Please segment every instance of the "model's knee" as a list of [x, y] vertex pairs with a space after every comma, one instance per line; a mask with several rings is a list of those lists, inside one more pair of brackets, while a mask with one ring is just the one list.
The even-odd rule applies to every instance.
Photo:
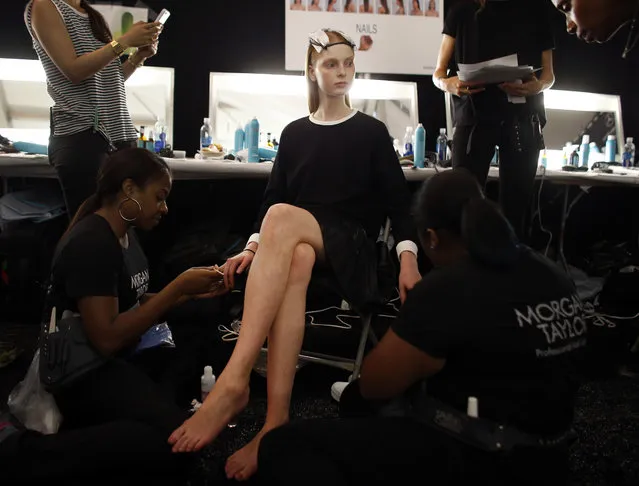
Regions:
[[295, 247], [291, 264], [291, 269], [289, 275], [289, 283], [301, 284], [308, 284], [312, 273], [312, 270], [316, 260], [316, 256], [315, 251], [311, 245], [304, 243], [299, 243]]
[[300, 235], [299, 228], [303, 227], [303, 218], [310, 216], [307, 212], [290, 204], [276, 204], [270, 207], [264, 219], [260, 232], [260, 237], [265, 239], [274, 238], [278, 241], [282, 241], [288, 239], [299, 241]]

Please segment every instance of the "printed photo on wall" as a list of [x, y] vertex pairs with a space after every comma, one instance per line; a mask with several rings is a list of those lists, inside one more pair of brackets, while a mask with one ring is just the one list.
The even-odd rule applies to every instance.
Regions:
[[347, 13], [356, 13], [357, 9], [357, 0], [344, 0], [344, 12]]
[[406, 15], [406, 10], [404, 4], [406, 0], [391, 0], [393, 3], [393, 12], [392, 10], [393, 15]]
[[341, 0], [328, 0], [327, 12], [341, 12]]
[[378, 0], [378, 4], [377, 13], [383, 15], [389, 14], [390, 10], [388, 5], [389, 1], [393, 1], [391, 0]]
[[290, 10], [306, 11], [306, 1], [308, 0], [291, 0]]
[[425, 15], [429, 17], [439, 17], [438, 6], [438, 0], [428, 0], [427, 4], [428, 6], [427, 11], [426, 9]]
[[375, 11], [375, 0], [359, 0], [359, 13], [374, 13]]
[[316, 12], [319, 11], [323, 11], [325, 10], [324, 6], [325, 0], [309, 0], [308, 11], [312, 11]]
[[422, 16], [424, 15], [422, 6], [423, 0], [408, 0], [411, 1], [410, 15], [415, 16]]

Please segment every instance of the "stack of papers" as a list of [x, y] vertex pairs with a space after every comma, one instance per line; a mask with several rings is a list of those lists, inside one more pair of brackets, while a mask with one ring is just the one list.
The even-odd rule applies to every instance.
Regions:
[[[521, 82], [525, 79], [531, 77], [535, 70], [530, 66], [519, 66], [517, 54], [511, 55], [478, 63], [470, 64], [459, 64], [458, 76], [461, 82], [469, 82], [481, 84], [499, 84], [505, 82]], [[526, 99], [522, 97], [507, 96], [510, 103], [525, 103]]]

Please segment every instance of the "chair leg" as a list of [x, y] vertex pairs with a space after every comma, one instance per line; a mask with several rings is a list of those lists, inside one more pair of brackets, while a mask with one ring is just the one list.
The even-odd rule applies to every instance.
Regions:
[[373, 314], [369, 313], [362, 316], [363, 327], [358, 347], [352, 376], [350, 380], [354, 380], [358, 378], [360, 373], [367, 342], [371, 329], [372, 315]]

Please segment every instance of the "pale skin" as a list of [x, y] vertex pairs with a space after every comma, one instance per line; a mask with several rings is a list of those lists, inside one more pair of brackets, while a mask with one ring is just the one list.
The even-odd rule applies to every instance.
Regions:
[[[32, 23], [34, 31], [40, 43], [58, 68], [72, 83], [77, 84], [94, 75], [115, 60], [117, 56], [113, 48], [108, 44], [97, 50], [81, 56], [77, 56], [66, 27], [57, 9], [50, 0], [34, 0], [32, 11]], [[116, 40], [126, 49], [132, 47], [139, 49], [122, 67], [125, 79], [131, 76], [139, 64], [157, 52], [158, 38], [163, 27], [158, 23], [150, 23], [138, 22], [125, 34]], [[80, 0], [64, 0], [76, 10], [83, 12], [80, 6]]]
[[[119, 313], [118, 298], [109, 296], [89, 296], [78, 300], [78, 308], [87, 335], [94, 346], [104, 355], [111, 355], [131, 344], [152, 326], [156, 324], [168, 310], [190, 299], [215, 297], [224, 294], [227, 290], [220, 282], [219, 270], [212, 268], [192, 268], [179, 276], [157, 294], [146, 294], [142, 297], [140, 306], [123, 313]], [[166, 200], [171, 189], [171, 178], [167, 173], [140, 188], [130, 179], [124, 180], [120, 193], [114, 196], [110, 202], [103, 205], [96, 213], [106, 220], [124, 248], [129, 245], [127, 232], [133, 224], [122, 219], [119, 210], [129, 219], [135, 218], [135, 226], [141, 229], [151, 230], [168, 211]], [[140, 204], [141, 210], [133, 203], [120, 204], [128, 197], [136, 199]]]
[[[234, 352], [213, 390], [197, 413], [172, 434], [169, 440], [175, 452], [186, 452], [200, 449], [214, 439], [232, 418], [244, 408], [248, 401], [250, 372], [264, 342], [268, 339], [267, 393], [267, 414], [263, 428], [252, 441], [228, 459], [226, 466], [227, 477], [245, 481], [257, 471], [257, 456], [260, 440], [266, 432], [288, 422], [291, 395], [296, 366], [303, 339], [306, 292], [315, 263], [324, 261], [324, 247], [322, 235], [318, 222], [308, 211], [286, 204], [276, 204], [269, 209], [260, 229], [260, 243], [251, 243], [247, 246], [257, 254], [246, 251], [225, 263], [225, 280], [228, 287], [232, 287], [235, 275], [251, 267], [247, 283], [243, 322]], [[336, 45], [313, 57], [308, 77], [319, 85], [320, 103], [314, 117], [321, 121], [334, 121], [342, 119], [353, 112], [345, 101], [355, 74], [353, 49], [345, 45]], [[420, 278], [415, 254], [406, 251], [402, 253], [399, 286], [402, 300]]]
[[[467, 82], [461, 82], [457, 76], [448, 77], [448, 66], [454, 54], [455, 44], [455, 38], [444, 34], [442, 37], [437, 63], [437, 67], [433, 75], [433, 83], [441, 90], [452, 94], [459, 97], [463, 96], [476, 94], [482, 92], [485, 88], [476, 84]], [[511, 82], [503, 83], [499, 85], [500, 89], [509, 95], [523, 97], [533, 96], [552, 87], [555, 80], [552, 50], [542, 51], [542, 70], [539, 78], [533, 75], [530, 79], [521, 83]]]

